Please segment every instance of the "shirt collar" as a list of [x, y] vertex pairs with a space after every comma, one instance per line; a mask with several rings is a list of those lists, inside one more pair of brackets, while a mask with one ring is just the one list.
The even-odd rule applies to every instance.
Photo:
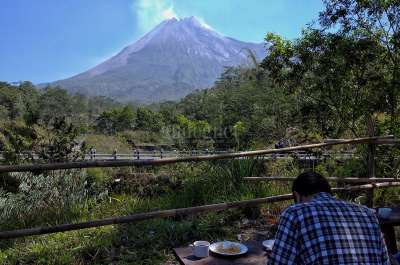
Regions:
[[314, 201], [328, 200], [332, 198], [332, 195], [326, 192], [322, 192], [318, 193], [314, 195], [313, 196], [311, 200]]

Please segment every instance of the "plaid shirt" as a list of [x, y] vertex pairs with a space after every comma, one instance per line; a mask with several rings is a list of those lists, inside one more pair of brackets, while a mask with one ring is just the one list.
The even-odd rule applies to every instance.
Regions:
[[381, 234], [378, 222], [374, 212], [366, 207], [354, 204], [336, 199], [327, 193], [318, 193], [308, 202], [292, 205], [285, 210], [280, 218], [276, 239], [268, 265], [293, 264], [302, 264], [306, 265], [311, 264], [358, 264], [390, 264], [387, 250]]

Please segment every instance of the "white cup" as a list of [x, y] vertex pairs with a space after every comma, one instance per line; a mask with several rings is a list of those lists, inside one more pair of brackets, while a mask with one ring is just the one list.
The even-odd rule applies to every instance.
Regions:
[[271, 240], [266, 240], [262, 242], [263, 246], [267, 249], [265, 250], [271, 251], [273, 248], [273, 244], [274, 246], [275, 240], [273, 239]]
[[388, 218], [390, 215], [392, 211], [392, 209], [390, 208], [378, 208], [378, 215], [382, 218]]
[[209, 255], [209, 249], [210, 243], [206, 241], [196, 241], [191, 245], [193, 250], [193, 255], [198, 258], [202, 258], [210, 256]]

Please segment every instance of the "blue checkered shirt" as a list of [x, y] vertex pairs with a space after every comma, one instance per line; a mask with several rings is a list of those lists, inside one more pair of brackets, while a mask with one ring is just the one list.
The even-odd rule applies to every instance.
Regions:
[[287, 208], [282, 214], [280, 218], [276, 239], [271, 256], [268, 261], [268, 265], [309, 264], [321, 264], [325, 265], [330, 264], [371, 264], [390, 264], [388, 254], [375, 213], [366, 207], [339, 200], [326, 193], [318, 193], [308, 202], [293, 205]]

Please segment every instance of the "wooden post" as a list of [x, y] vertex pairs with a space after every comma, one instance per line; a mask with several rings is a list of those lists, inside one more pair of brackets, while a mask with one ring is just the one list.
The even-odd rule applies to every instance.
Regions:
[[[367, 146], [367, 177], [370, 178], [375, 178], [376, 176], [375, 161], [376, 147], [374, 143], [370, 142]], [[367, 118], [367, 128], [368, 136], [372, 138], [375, 134], [375, 128], [373, 119], [371, 115], [370, 114]], [[374, 189], [371, 189], [366, 191], [366, 206], [372, 208], [373, 208]]]
[[[368, 144], [367, 165], [367, 174], [368, 178], [375, 178], [375, 145], [373, 144]], [[371, 208], [373, 208], [373, 201], [374, 193], [374, 189], [369, 189], [371, 190], [367, 190], [366, 195], [367, 196], [366, 205]]]

